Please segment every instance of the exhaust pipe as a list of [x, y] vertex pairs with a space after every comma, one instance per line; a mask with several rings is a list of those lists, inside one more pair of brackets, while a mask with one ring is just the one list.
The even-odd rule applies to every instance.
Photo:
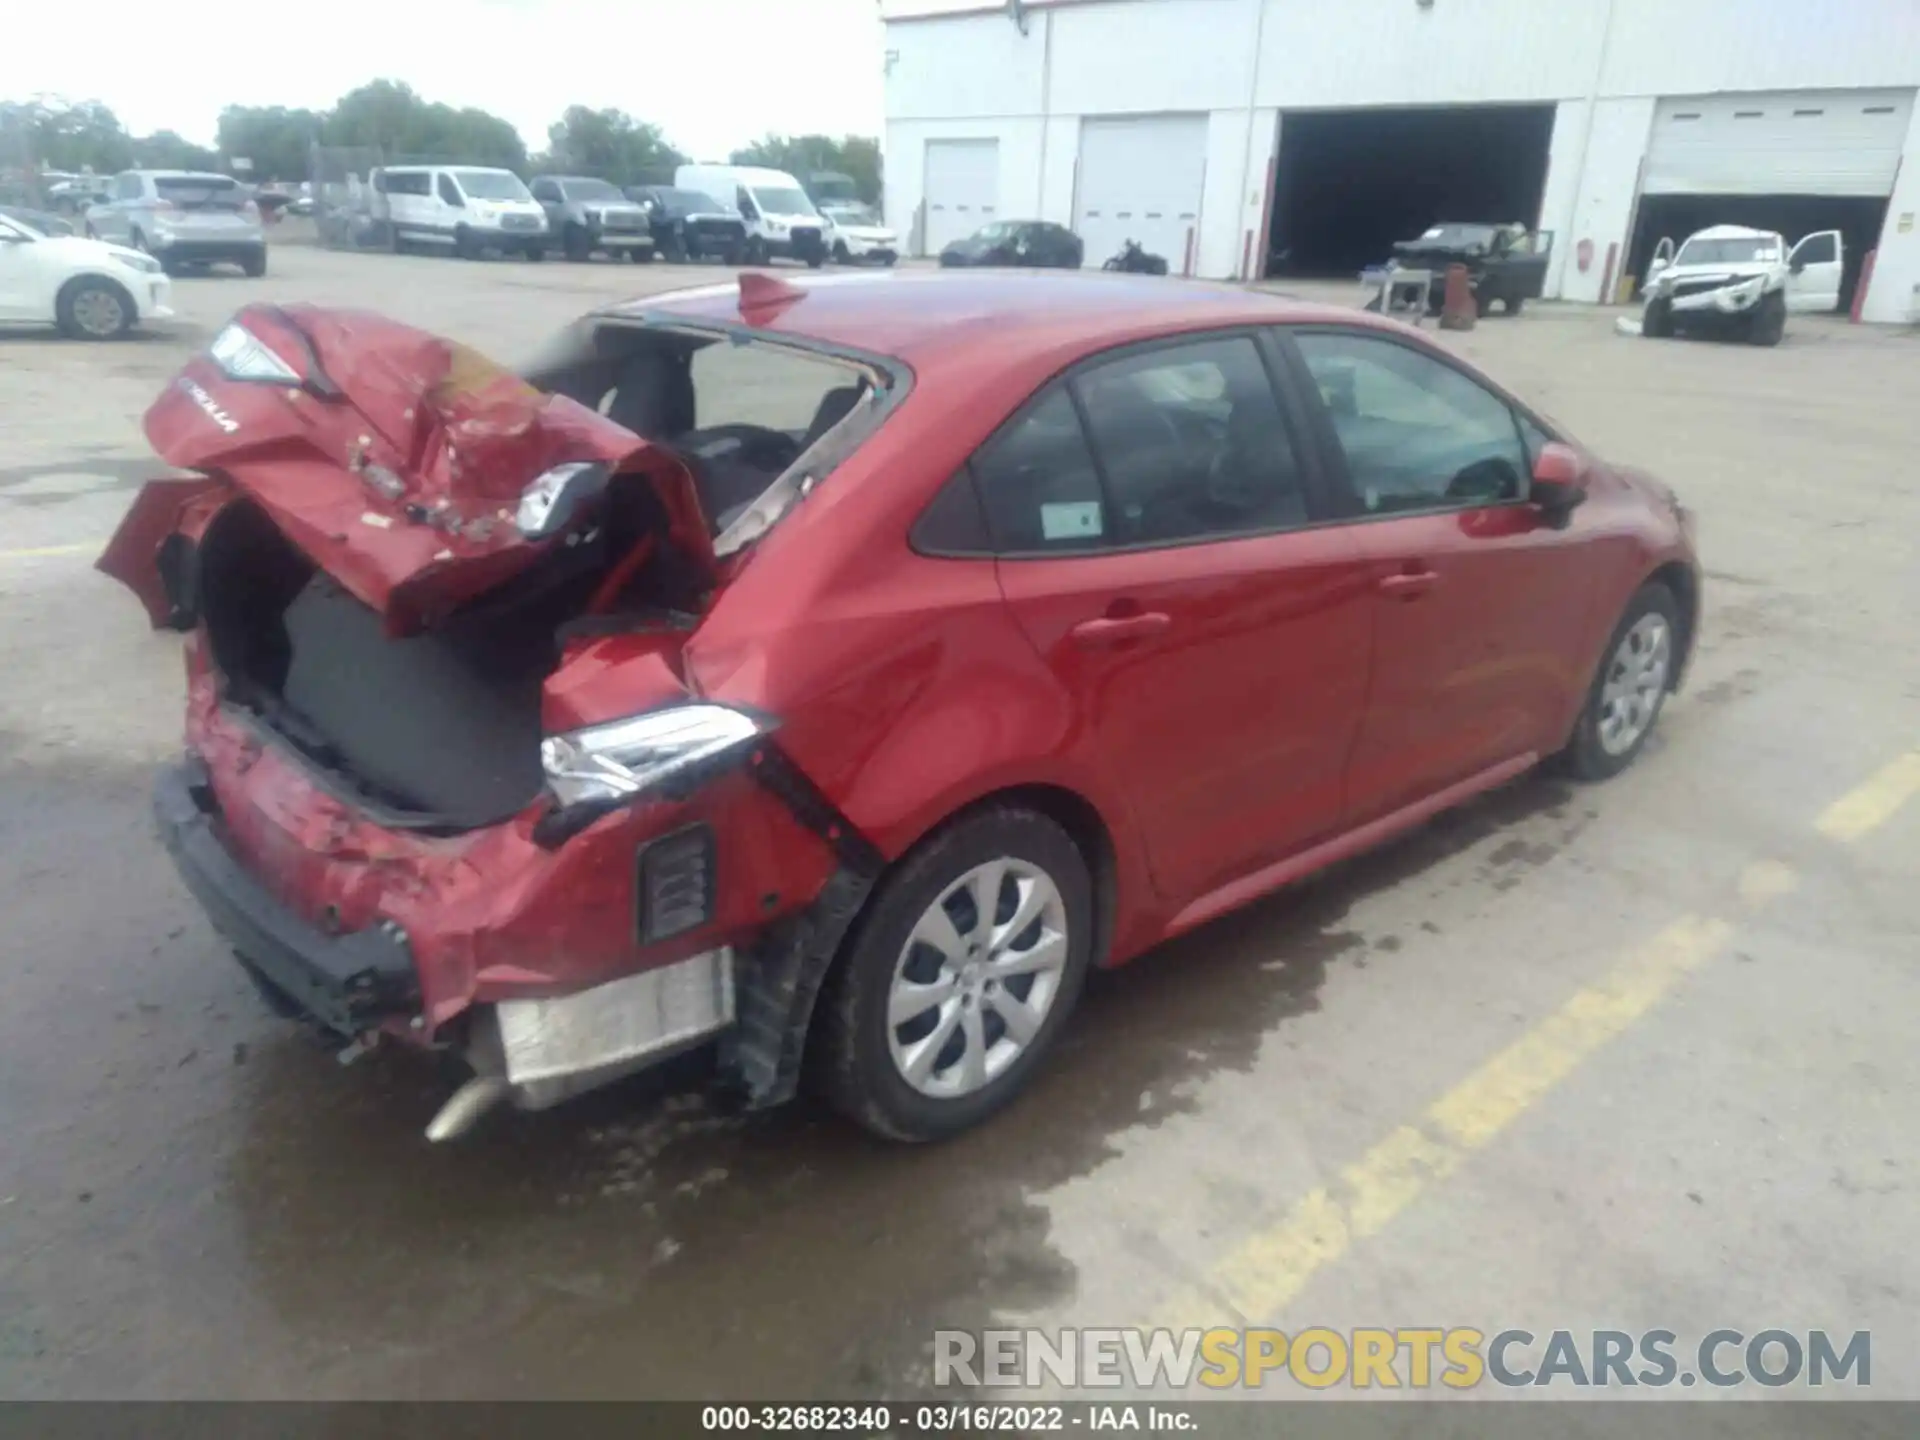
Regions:
[[427, 1127], [425, 1133], [427, 1140], [436, 1143], [452, 1141], [464, 1135], [501, 1101], [511, 1094], [511, 1083], [502, 1075], [476, 1075], [465, 1082], [444, 1104]]

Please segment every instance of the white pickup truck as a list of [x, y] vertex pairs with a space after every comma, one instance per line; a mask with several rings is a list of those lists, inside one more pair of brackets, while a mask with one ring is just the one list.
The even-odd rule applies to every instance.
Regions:
[[1641, 333], [1648, 338], [1667, 338], [1680, 331], [1738, 333], [1754, 344], [1774, 346], [1784, 337], [1787, 313], [1831, 311], [1838, 308], [1844, 253], [1839, 231], [1822, 231], [1805, 236], [1789, 250], [1780, 233], [1723, 224], [1690, 235], [1676, 253], [1671, 239], [1662, 238], [1655, 250], [1644, 291]]

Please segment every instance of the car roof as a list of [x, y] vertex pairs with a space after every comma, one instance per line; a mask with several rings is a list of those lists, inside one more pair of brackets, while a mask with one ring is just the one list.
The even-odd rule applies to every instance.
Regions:
[[1712, 226], [1696, 232], [1687, 239], [1773, 238], [1778, 232], [1730, 224]]
[[[1059, 359], [1180, 331], [1311, 320], [1367, 324], [1361, 313], [1234, 287], [1113, 272], [967, 271], [901, 271], [778, 279], [800, 297], [753, 324], [766, 334], [904, 360], [919, 372], [990, 353], [998, 368]], [[711, 325], [742, 325], [739, 288], [729, 284], [645, 297], [597, 313]]]
[[196, 171], [173, 169], [145, 169], [132, 172], [158, 178], [182, 178], [200, 180], [211, 179], [238, 183], [234, 177], [215, 172]]

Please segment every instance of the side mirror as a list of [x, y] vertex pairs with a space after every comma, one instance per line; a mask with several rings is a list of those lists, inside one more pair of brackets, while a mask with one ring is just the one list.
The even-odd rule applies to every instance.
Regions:
[[1802, 258], [1796, 256], [1791, 259], [1789, 265], [1790, 273], [1796, 275], [1800, 274], [1805, 270], [1807, 262]]
[[1544, 446], [1534, 465], [1529, 499], [1549, 519], [1561, 520], [1587, 499], [1588, 465], [1586, 459], [1572, 447], [1558, 442], [1551, 442]]

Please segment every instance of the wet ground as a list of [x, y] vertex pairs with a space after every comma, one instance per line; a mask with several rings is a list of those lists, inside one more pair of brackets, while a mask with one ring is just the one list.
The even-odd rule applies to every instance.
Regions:
[[[150, 767], [178, 745], [178, 655], [87, 562], [144, 474], [137, 415], [181, 355], [247, 297], [311, 298], [384, 308], [511, 356], [601, 296], [713, 276], [711, 272], [338, 256], [284, 247], [268, 280], [186, 279], [175, 333], [109, 349], [0, 337], [0, 1235], [0, 1394], [12, 1396], [904, 1396], [925, 1391], [935, 1328], [1150, 1324], [1200, 1295], [1205, 1323], [1715, 1328], [1873, 1330], [1875, 1394], [1920, 1396], [1920, 1174], [1915, 1048], [1920, 801], [1897, 802], [1858, 836], [1817, 823], [1829, 805], [1920, 744], [1920, 492], [1919, 341], [1809, 320], [1777, 351], [1618, 339], [1606, 314], [1548, 306], [1452, 340], [1601, 449], [1660, 469], [1698, 509], [1714, 588], [1695, 680], [1635, 771], [1602, 788], [1530, 778], [1383, 850], [1101, 977], [1034, 1094], [989, 1127], [935, 1150], [883, 1147], [808, 1105], [740, 1121], [644, 1080], [541, 1117], [496, 1116], [460, 1145], [429, 1149], [419, 1133], [447, 1089], [430, 1065], [377, 1053], [352, 1066], [263, 1011], [177, 884], [146, 820]], [[1483, 1066], [1687, 916], [1726, 922], [1726, 939], [1455, 1166], [1422, 1178], [1391, 1219], [1331, 1251], [1281, 1263], [1291, 1213]]]

